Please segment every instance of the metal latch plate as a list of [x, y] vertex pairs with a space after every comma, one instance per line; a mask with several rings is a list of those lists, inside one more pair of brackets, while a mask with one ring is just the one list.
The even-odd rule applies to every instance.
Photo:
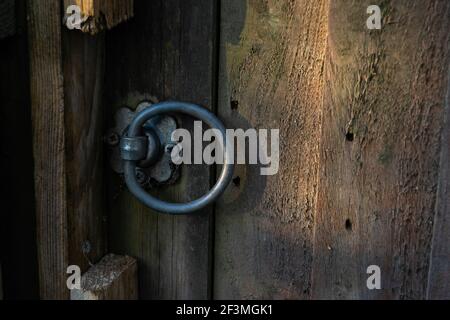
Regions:
[[[167, 185], [174, 184], [179, 177], [180, 167], [174, 164], [171, 159], [171, 151], [174, 145], [171, 140], [172, 134], [177, 128], [177, 122], [174, 117], [165, 115], [152, 118], [144, 124], [144, 132], [146, 127], [151, 128], [152, 132], [156, 133], [160, 141], [162, 150], [161, 155], [156, 161], [152, 161], [151, 165], [147, 167], [144, 165], [137, 168], [136, 173], [139, 183], [146, 189], [161, 185]], [[129, 125], [138, 113], [147, 108], [151, 108], [151, 102], [143, 102], [138, 105], [135, 111], [127, 107], [120, 108], [115, 115], [115, 127], [109, 130], [105, 139], [110, 149], [110, 163], [113, 171], [123, 176], [124, 170], [123, 161], [121, 156], [120, 145], [120, 140], [126, 133]]]

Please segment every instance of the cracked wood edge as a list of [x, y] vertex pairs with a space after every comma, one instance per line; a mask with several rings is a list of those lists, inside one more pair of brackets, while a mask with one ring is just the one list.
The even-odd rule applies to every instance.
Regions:
[[118, 256], [113, 254], [109, 254], [102, 259], [98, 264], [94, 265], [82, 276], [81, 283], [81, 289], [76, 289], [71, 291], [71, 300], [136, 300], [138, 297], [137, 260], [128, 256]]

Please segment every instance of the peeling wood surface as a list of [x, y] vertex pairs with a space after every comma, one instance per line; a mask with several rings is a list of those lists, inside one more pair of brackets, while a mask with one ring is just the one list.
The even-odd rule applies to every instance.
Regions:
[[85, 20], [82, 24], [82, 31], [88, 33], [95, 34], [104, 29], [110, 29], [119, 24], [133, 17], [134, 13], [134, 0], [64, 0], [64, 5], [65, 11], [71, 5], [76, 5], [80, 7], [82, 15], [82, 19]]
[[[326, 67], [320, 168], [315, 232], [312, 297], [324, 299], [424, 299], [426, 295], [433, 227], [435, 216], [441, 149], [441, 134], [444, 126], [445, 110], [444, 106], [449, 60], [449, 18], [450, 2], [438, 0], [428, 1], [382, 1], [383, 26], [381, 31], [368, 31], [365, 26], [366, 17], [365, 10], [372, 1], [330, 1], [328, 50]], [[381, 269], [381, 290], [368, 291], [366, 268], [371, 265], [378, 265]], [[438, 212], [446, 207], [442, 202]], [[441, 186], [445, 187], [445, 180], [441, 180]], [[446, 241], [443, 234], [439, 241]]]
[[219, 115], [228, 128], [280, 129], [280, 170], [276, 176], [261, 176], [259, 166], [237, 166], [234, 182], [217, 205], [214, 280], [214, 299], [304, 299], [309, 297], [311, 286], [310, 282], [313, 253], [313, 232], [317, 185], [317, 180], [323, 80], [322, 71], [326, 45], [327, 27], [327, 1], [222, 1], [219, 92]]
[[37, 225], [37, 236], [39, 264], [40, 294], [42, 299], [67, 299], [69, 295], [66, 284], [66, 269], [68, 265], [68, 229], [67, 213], [65, 147], [63, 74], [62, 65], [61, 38], [60, 0], [40, 0], [38, 1], [28, 1], [29, 29], [28, 27], [29, 41], [31, 96], [34, 156], [35, 168], [35, 186]]
[[109, 254], [102, 259], [99, 263], [91, 267], [82, 277], [80, 290], [75, 289], [71, 291], [71, 300], [136, 300], [138, 297], [138, 292], [137, 263], [135, 259], [127, 256], [120, 256]]
[[15, 33], [16, 25], [15, 18], [16, 14], [15, 9], [15, 0], [2, 0], [0, 3], [0, 39], [13, 35]]
[[[130, 22], [112, 30], [107, 35], [107, 81], [105, 105], [110, 109], [108, 127], [114, 127], [113, 118], [116, 110], [124, 106], [135, 107], [143, 100], [178, 100], [196, 103], [208, 108], [213, 108], [214, 49], [216, 1], [205, 0], [137, 1], [135, 18]], [[110, 251], [135, 256], [139, 262], [139, 277], [140, 299], [206, 299], [210, 297], [211, 231], [212, 208], [207, 208], [196, 214], [185, 216], [170, 216], [153, 212], [140, 203], [127, 191], [119, 177], [111, 171], [108, 175], [110, 220], [109, 227]], [[208, 166], [183, 166], [181, 180], [175, 185], [166, 187], [154, 193], [156, 197], [175, 202], [187, 202], [199, 197], [209, 191], [210, 173]], [[193, 120], [186, 117], [179, 117], [179, 126], [185, 128], [192, 128]]]

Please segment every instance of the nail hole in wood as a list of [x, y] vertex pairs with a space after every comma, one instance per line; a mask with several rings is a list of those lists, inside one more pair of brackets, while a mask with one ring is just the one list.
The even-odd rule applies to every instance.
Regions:
[[231, 109], [233, 110], [237, 110], [239, 106], [239, 102], [236, 100], [231, 100], [230, 105], [231, 105]]
[[345, 222], [345, 227], [347, 231], [352, 231], [352, 223], [350, 219], [347, 219]]
[[241, 182], [241, 178], [238, 176], [236, 177], [232, 180], [233, 184], [237, 187], [239, 187]]
[[354, 134], [351, 132], [347, 132], [346, 135], [346, 140], [350, 142], [353, 142], [354, 140]]

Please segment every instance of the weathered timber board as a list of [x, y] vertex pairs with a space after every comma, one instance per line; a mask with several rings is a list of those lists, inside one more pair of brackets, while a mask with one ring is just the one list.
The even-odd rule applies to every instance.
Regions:
[[[209, 108], [213, 108], [214, 48], [216, 1], [206, 0], [173, 0], [169, 1], [135, 1], [135, 17], [127, 23], [111, 30], [107, 35], [107, 86], [105, 92], [109, 128], [114, 126], [112, 117], [118, 108], [127, 105], [134, 108], [142, 99], [175, 100], [189, 101]], [[111, 171], [109, 183], [109, 229], [110, 251], [138, 258], [140, 298], [147, 299], [208, 299], [210, 290], [211, 215], [212, 209], [208, 208], [195, 215], [173, 217], [153, 212], [142, 205], [124, 188], [120, 188], [121, 180]], [[210, 172], [209, 167], [197, 166], [184, 166], [181, 181], [174, 186], [168, 186], [156, 195], [162, 199], [184, 202], [197, 198], [209, 190]], [[180, 117], [180, 127], [192, 128], [192, 120]]]
[[40, 295], [42, 299], [67, 299], [69, 292], [66, 285], [66, 269], [68, 265], [68, 229], [67, 213], [65, 147], [63, 74], [62, 65], [60, 0], [40, 0], [38, 1], [28, 1], [28, 7], [29, 23], [28, 27], [29, 43], [33, 146], [35, 167], [35, 186], [37, 225], [37, 235], [40, 285]]
[[221, 1], [220, 79], [219, 84], [219, 114], [229, 128], [280, 129], [280, 168], [278, 174], [273, 176], [261, 176], [259, 166], [237, 166], [234, 183], [217, 205], [214, 280], [214, 299], [301, 299], [309, 297], [311, 286], [311, 266], [313, 254], [313, 232], [317, 185], [318, 153], [321, 123], [322, 82], [322, 70], [326, 44], [327, 1], [233, 1]]
[[29, 4], [30, 19], [29, 32], [31, 71], [31, 93], [37, 217], [38, 257], [40, 268], [40, 279], [41, 299], [65, 299], [70, 296], [66, 284], [66, 268], [72, 264], [80, 266], [83, 271], [104, 255], [106, 246], [106, 234], [103, 230], [104, 220], [104, 199], [102, 168], [103, 164], [103, 120], [102, 107], [104, 72], [104, 34], [93, 37], [73, 31], [61, 30], [61, 13], [58, 5], [51, 1], [43, 1], [41, 5]]
[[103, 174], [103, 149], [104, 119], [102, 97], [103, 99], [104, 69], [104, 33], [95, 36], [87, 35], [75, 31], [63, 30], [63, 65], [64, 87], [65, 148], [67, 182], [67, 200], [69, 263], [79, 265], [83, 271], [87, 271], [90, 262], [95, 263], [105, 254], [106, 244], [105, 218], [106, 212], [104, 211], [105, 197]]
[[[324, 299], [423, 299], [426, 295], [433, 227], [435, 215], [441, 145], [441, 133], [444, 125], [445, 111], [444, 105], [449, 61], [448, 39], [450, 2], [446, 1], [384, 1], [380, 2], [383, 18], [383, 29], [370, 31], [366, 27], [366, 9], [373, 1], [330, 1], [329, 22], [329, 44], [325, 68], [326, 72], [317, 209], [315, 232], [312, 297]], [[366, 270], [369, 265], [378, 265], [381, 269], [381, 290], [368, 291]], [[449, 235], [441, 235], [442, 241]]]
[[427, 299], [435, 299], [450, 300], [450, 206], [450, 69], [449, 71], [449, 77], [447, 84], [447, 95], [445, 105], [446, 110], [445, 121], [445, 125], [443, 131], [441, 147], [441, 157], [439, 177], [438, 194], [434, 227], [432, 248], [429, 273]]

